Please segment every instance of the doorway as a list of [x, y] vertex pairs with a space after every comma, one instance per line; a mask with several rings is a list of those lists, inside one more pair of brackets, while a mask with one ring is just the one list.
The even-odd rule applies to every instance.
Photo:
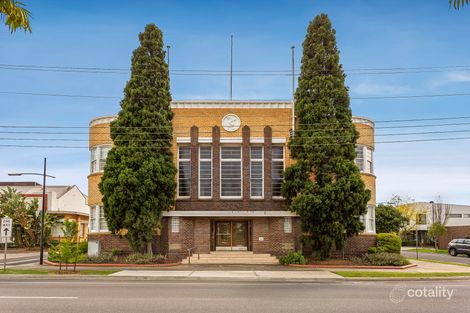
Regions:
[[244, 221], [215, 221], [215, 250], [236, 251], [244, 251], [248, 250], [248, 222]]

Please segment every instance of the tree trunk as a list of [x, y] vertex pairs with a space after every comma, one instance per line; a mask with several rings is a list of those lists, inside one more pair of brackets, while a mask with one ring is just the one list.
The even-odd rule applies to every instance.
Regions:
[[148, 242], [147, 245], [147, 254], [152, 255], [153, 255], [152, 244], [152, 242]]

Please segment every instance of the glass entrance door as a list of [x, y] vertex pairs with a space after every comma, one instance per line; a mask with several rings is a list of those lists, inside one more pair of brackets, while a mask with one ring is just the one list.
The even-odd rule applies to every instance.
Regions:
[[215, 236], [216, 250], [247, 250], [248, 230], [248, 222], [215, 222]]
[[216, 223], [216, 248], [226, 249], [231, 247], [232, 238], [231, 237], [231, 223], [229, 222], [218, 222], [220, 223]]

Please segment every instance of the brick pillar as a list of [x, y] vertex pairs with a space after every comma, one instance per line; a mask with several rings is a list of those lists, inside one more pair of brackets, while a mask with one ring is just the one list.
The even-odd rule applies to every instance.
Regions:
[[265, 200], [272, 200], [272, 130], [270, 126], [266, 126], [264, 129], [264, 184]]
[[244, 209], [248, 209], [249, 202], [250, 196], [250, 129], [248, 126], [244, 126], [242, 130], [242, 163], [243, 169], [242, 173], [243, 191], [242, 196], [243, 194], [243, 203]]
[[218, 126], [214, 126], [212, 130], [212, 136], [213, 158], [213, 194], [212, 198], [214, 202], [220, 200], [220, 129]]
[[198, 199], [198, 176], [199, 172], [198, 170], [199, 162], [198, 139], [199, 134], [198, 133], [198, 127], [192, 125], [190, 132], [190, 148], [191, 146], [190, 153], [191, 157], [190, 166], [191, 170], [190, 193], [190, 198], [193, 202]]

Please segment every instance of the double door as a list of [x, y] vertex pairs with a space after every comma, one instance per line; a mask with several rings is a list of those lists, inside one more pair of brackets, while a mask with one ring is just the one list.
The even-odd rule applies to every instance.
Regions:
[[215, 250], [248, 250], [248, 222], [244, 221], [216, 221], [215, 224]]

